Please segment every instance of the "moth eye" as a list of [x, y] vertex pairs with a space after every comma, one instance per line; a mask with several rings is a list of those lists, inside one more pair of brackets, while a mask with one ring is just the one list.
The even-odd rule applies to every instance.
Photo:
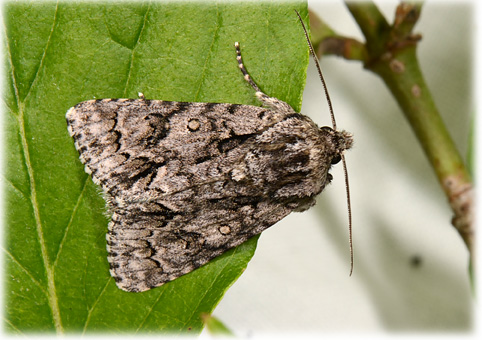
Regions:
[[330, 133], [332, 133], [334, 131], [331, 127], [327, 126], [324, 126], [319, 129]]
[[198, 119], [194, 118], [190, 120], [189, 121], [187, 125], [188, 128], [191, 132], [196, 131], [200, 128], [200, 123]]
[[331, 164], [336, 164], [340, 162], [341, 158], [341, 156], [340, 155], [336, 155], [333, 159], [332, 157]]

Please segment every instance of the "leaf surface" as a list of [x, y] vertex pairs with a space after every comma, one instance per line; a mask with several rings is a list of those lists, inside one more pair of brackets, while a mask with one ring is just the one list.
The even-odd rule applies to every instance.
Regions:
[[3, 172], [5, 223], [4, 261], [6, 269], [5, 302], [5, 328], [14, 333], [45, 331], [61, 332], [200, 332], [202, 328], [201, 313], [211, 313], [226, 291], [245, 269], [255, 250], [257, 236], [195, 271], [163, 286], [143, 293], [128, 293], [118, 289], [109, 274], [105, 238], [108, 220], [103, 199], [99, 190], [84, 171], [66, 127], [65, 112], [80, 101], [96, 98], [136, 98], [140, 91], [149, 99], [206, 102], [222, 102], [259, 105], [252, 89], [244, 82], [235, 58], [234, 41], [240, 42], [245, 64], [253, 78], [266, 93], [286, 101], [299, 111], [308, 60], [306, 44], [294, 8], [307, 20], [306, 4], [299, 2], [270, 3], [266, 2], [165, 2], [99, 3], [58, 2], [8, 2], [4, 8], [4, 106], [3, 110], [5, 167]]

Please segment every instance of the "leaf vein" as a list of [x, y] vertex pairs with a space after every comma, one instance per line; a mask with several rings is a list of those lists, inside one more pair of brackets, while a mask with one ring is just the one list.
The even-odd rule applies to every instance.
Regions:
[[28, 200], [28, 198], [26, 194], [19, 188], [8, 179], [2, 174], [1, 177], [3, 181], [8, 184], [24, 198], [27, 200]]
[[199, 95], [203, 86], [204, 81], [206, 78], [206, 72], [208, 68], [208, 62], [210, 61], [212, 53], [213, 53], [215, 43], [217, 42], [219, 38], [220, 20], [220, 14], [219, 9], [217, 3], [216, 4], [216, 8], [217, 12], [216, 19], [216, 25], [212, 40], [209, 49], [209, 51], [205, 60], [201, 74], [201, 77], [194, 97], [195, 101], [199, 101]]
[[20, 269], [28, 275], [31, 279], [42, 291], [47, 297], [48, 295], [48, 293], [39, 281], [37, 281], [30, 271], [22, 265], [16, 257], [7, 250], [5, 248], [1, 247], [1, 248], [11, 259]]
[[10, 46], [10, 42], [5, 24], [5, 20], [3, 20], [3, 31], [5, 32], [5, 36], [6, 46], [8, 57], [8, 61], [10, 65], [11, 69], [11, 76], [15, 93], [15, 101], [18, 109], [19, 101], [19, 96], [17, 82], [15, 76], [15, 68], [13, 63], [11, 51]]
[[135, 333], [139, 333], [138, 332], [144, 324], [152, 312], [154, 308], [159, 301], [163, 295], [165, 291], [165, 288], [159, 295], [152, 305], [150, 306], [149, 310], [144, 318], [139, 325], [135, 332]]
[[27, 88], [27, 92], [23, 101], [25, 102], [35, 84], [38, 80], [39, 73], [42, 68], [44, 64], [46, 55], [50, 45], [55, 27], [58, 21], [58, 10], [59, 0], [57, 0], [54, 16], [51, 29], [44, 50], [39, 64], [28, 89]]
[[18, 335], [22, 335], [23, 337], [27, 337], [25, 333], [21, 332], [23, 331], [21, 330], [14, 325], [10, 320], [5, 317], [3, 319], [5, 323], [6, 323], [19, 334], [15, 334]]
[[109, 277], [101, 292], [92, 305], [88, 310], [87, 318], [86, 319], [82, 333], [82, 335], [84, 335], [90, 322], [92, 314], [101, 298], [104, 294], [109, 284], [112, 279], [112, 277]]
[[[190, 317], [189, 317], [185, 323], [183, 328], [186, 328], [190, 322], [191, 323], [194, 317], [196, 312], [201, 304], [201, 303], [207, 295], [210, 290], [214, 287], [216, 282], [223, 272], [226, 267], [228, 267], [238, 251], [238, 247], [237, 247], [232, 251], [234, 252], [230, 255], [229, 259], [222, 268], [222, 269], [218, 271], [218, 273], [211, 282], [211, 284], [209, 288], [205, 290], [196, 307], [192, 309], [192, 312]], [[226, 289], [229, 288], [228, 286]]]
[[79, 195], [76, 203], [72, 211], [70, 218], [59, 246], [56, 257], [52, 266], [54, 269], [57, 265], [57, 263], [60, 257], [61, 251], [62, 253], [63, 246], [67, 238], [68, 233], [72, 224], [74, 216], [75, 216], [85, 191], [87, 185], [87, 181], [88, 177], [86, 175], [82, 189]]
[[127, 94], [127, 90], [129, 86], [130, 81], [133, 67], [135, 50], [138, 45], [138, 44], [146, 26], [147, 18], [148, 15], [150, 10], [151, 2], [149, 2], [149, 4], [144, 15], [143, 21], [136, 40], [132, 49], [131, 54], [128, 74], [125, 87], [124, 90], [124, 98]]

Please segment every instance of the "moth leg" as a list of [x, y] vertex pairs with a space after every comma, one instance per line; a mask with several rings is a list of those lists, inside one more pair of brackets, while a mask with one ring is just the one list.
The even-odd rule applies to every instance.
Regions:
[[244, 66], [241, 54], [239, 42], [235, 42], [236, 54], [236, 58], [238, 62], [239, 67], [244, 76], [244, 78], [252, 88], [256, 91], [255, 95], [264, 105], [270, 107], [271, 109], [285, 113], [296, 113], [292, 107], [289, 104], [274, 97], [270, 97], [263, 92], [261, 90], [257, 85], [252, 79]]

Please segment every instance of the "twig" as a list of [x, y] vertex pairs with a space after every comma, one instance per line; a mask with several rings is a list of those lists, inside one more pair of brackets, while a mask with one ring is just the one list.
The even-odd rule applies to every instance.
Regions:
[[313, 41], [318, 55], [327, 54], [336, 54], [347, 59], [363, 61], [364, 67], [380, 76], [391, 91], [412, 127], [428, 158], [447, 197], [454, 215], [452, 223], [463, 239], [469, 251], [472, 264], [474, 259], [474, 189], [469, 173], [440, 116], [421, 71], [416, 54], [416, 48], [421, 36], [411, 32], [420, 15], [421, 3], [401, 3], [397, 8], [394, 22], [391, 26], [372, 2], [347, 2], [347, 6], [365, 36], [366, 42], [364, 43], [337, 34], [311, 12]]

